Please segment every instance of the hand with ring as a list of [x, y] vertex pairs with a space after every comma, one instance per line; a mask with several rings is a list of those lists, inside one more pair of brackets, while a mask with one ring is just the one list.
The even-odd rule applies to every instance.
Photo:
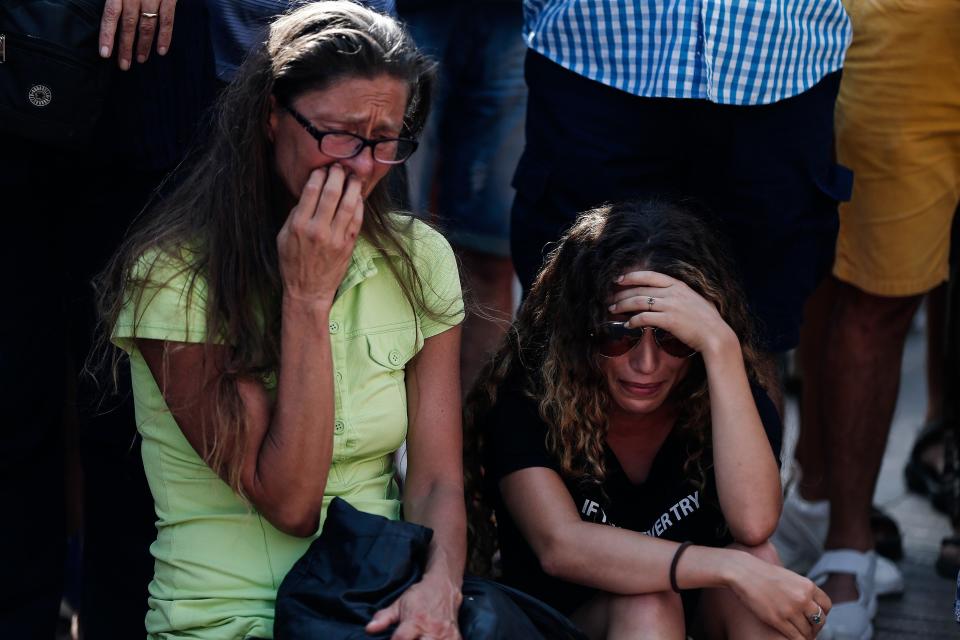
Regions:
[[628, 328], [651, 326], [668, 332], [693, 349], [707, 357], [710, 352], [731, 343], [740, 344], [736, 336], [720, 315], [715, 305], [680, 280], [659, 272], [638, 269], [628, 270], [616, 279], [608, 311], [615, 316], [629, 316]]
[[[136, 59], [140, 64], [147, 61], [156, 36], [156, 50], [159, 55], [165, 55], [169, 49], [172, 38], [176, 0], [106, 0], [101, 21], [99, 44], [101, 57], [107, 58], [111, 56], [116, 40], [118, 65], [122, 71], [131, 68], [134, 51], [134, 42], [136, 39]], [[118, 25], [120, 29], [117, 35]]]
[[807, 578], [781, 567], [775, 566], [748, 555], [737, 562], [732, 579], [728, 585], [745, 606], [760, 620], [777, 631], [782, 636], [791, 640], [812, 640], [820, 632], [832, 605], [830, 598], [823, 590]]

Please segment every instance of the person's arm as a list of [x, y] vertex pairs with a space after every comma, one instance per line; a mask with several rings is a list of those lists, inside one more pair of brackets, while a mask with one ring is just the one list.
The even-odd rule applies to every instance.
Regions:
[[724, 518], [734, 538], [745, 546], [757, 546], [767, 541], [776, 529], [782, 506], [782, 491], [777, 463], [759, 415], [746, 375], [739, 340], [724, 322], [727, 332], [719, 330], [702, 353], [706, 367], [711, 407], [714, 471], [717, 493]]
[[[348, 264], [362, 222], [363, 210], [359, 179], [346, 177], [342, 168], [335, 166], [313, 171], [298, 201], [277, 238], [283, 284], [281, 346], [276, 403], [272, 410], [267, 392], [260, 380], [244, 379], [237, 384], [248, 426], [239, 460], [228, 461], [240, 465], [240, 486], [247, 500], [277, 528], [293, 535], [308, 536], [316, 533], [332, 454], [334, 410], [331, 349], [327, 322], [334, 296]], [[204, 368], [205, 346], [140, 339], [136, 342], [185, 437], [203, 459], [209, 461], [216, 432], [212, 427], [213, 403], [227, 347], [215, 347], [211, 350], [214, 361]]]
[[[499, 483], [504, 503], [547, 575], [615, 594], [640, 594], [672, 590], [668, 572], [679, 543], [659, 539], [626, 529], [582, 521], [571, 496], [555, 471], [541, 467], [530, 467], [506, 475]], [[677, 585], [683, 589], [730, 587], [760, 619], [789, 638], [808, 638], [811, 628], [805, 614], [819, 605], [828, 612], [830, 599], [808, 579], [783, 568], [765, 562], [743, 551], [691, 545], [682, 555], [676, 570]]]
[[744, 545], [755, 546], [765, 542], [773, 533], [779, 520], [782, 492], [777, 464], [759, 416], [746, 374], [738, 337], [722, 318], [714, 306], [682, 282], [664, 274], [650, 271], [638, 271], [625, 274], [619, 283], [622, 289], [615, 294], [611, 312], [632, 314], [629, 326], [650, 326], [665, 329], [701, 354], [707, 371], [712, 422], [714, 469], [717, 491], [723, 515], [734, 538]]
[[393, 624], [400, 623], [392, 638], [399, 640], [427, 637], [443, 640], [460, 638], [457, 623], [465, 558], [466, 524], [463, 488], [459, 370], [460, 326], [455, 326], [425, 340], [423, 348], [407, 367], [406, 373], [409, 425], [407, 440], [408, 470], [404, 486], [404, 515], [407, 520], [431, 528], [434, 533], [430, 546], [423, 579], [388, 607], [378, 612], [367, 627], [368, 632], [377, 634]]

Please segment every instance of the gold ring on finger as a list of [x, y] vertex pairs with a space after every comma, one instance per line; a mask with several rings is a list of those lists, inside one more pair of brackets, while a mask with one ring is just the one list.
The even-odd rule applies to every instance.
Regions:
[[647, 298], [648, 310], [652, 310], [655, 303], [655, 298], [651, 296]]

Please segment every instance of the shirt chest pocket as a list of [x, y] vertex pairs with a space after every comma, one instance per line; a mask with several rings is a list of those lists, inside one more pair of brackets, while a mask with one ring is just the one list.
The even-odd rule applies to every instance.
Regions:
[[367, 350], [368, 355], [374, 366], [391, 372], [402, 371], [417, 349], [415, 328], [411, 326], [409, 330], [394, 331], [369, 335], [366, 336]]
[[358, 346], [365, 349], [365, 353], [357, 355], [366, 361], [356, 388], [364, 390], [355, 398], [358, 402], [354, 405], [359, 412], [381, 424], [397, 422], [402, 415], [402, 428], [405, 432], [406, 420], [406, 405], [405, 372], [406, 366], [416, 353], [422, 341], [418, 336], [415, 326], [412, 322], [408, 328], [371, 334], [367, 334]]

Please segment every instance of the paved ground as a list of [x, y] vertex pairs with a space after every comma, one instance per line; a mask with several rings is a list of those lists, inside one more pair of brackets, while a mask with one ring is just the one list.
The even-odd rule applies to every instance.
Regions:
[[[960, 638], [960, 626], [952, 620], [956, 582], [938, 577], [934, 570], [941, 538], [951, 533], [948, 520], [931, 508], [928, 502], [906, 491], [902, 471], [917, 430], [925, 415], [925, 383], [923, 337], [919, 330], [915, 330], [910, 337], [904, 357], [901, 386], [896, 413], [875, 497], [875, 503], [888, 512], [899, 522], [904, 539], [905, 557], [900, 565], [906, 580], [906, 591], [902, 597], [881, 600], [878, 614], [875, 620], [875, 640]], [[787, 420], [787, 443], [791, 445], [797, 429], [796, 402], [789, 402]]]

